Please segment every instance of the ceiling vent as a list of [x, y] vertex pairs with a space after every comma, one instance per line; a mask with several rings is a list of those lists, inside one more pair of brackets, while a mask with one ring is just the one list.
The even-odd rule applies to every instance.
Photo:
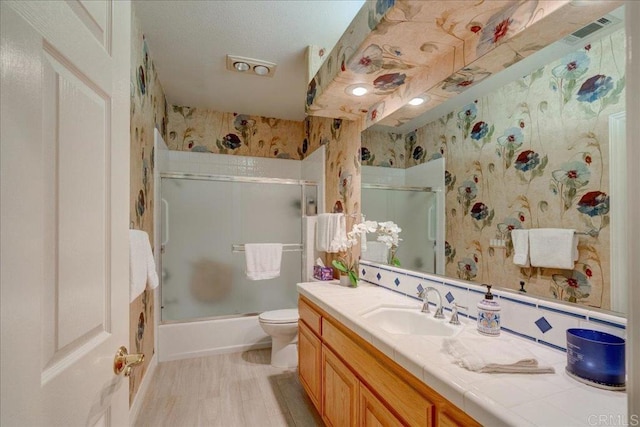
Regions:
[[614, 26], [614, 24], [620, 23], [621, 19], [609, 14], [601, 18], [586, 25], [563, 39], [567, 43], [571, 45], [575, 44], [583, 40], [587, 37], [604, 28]]
[[271, 77], [274, 75], [277, 65], [267, 61], [243, 57], [231, 55], [227, 55], [226, 65], [228, 70], [246, 74], [251, 74], [266, 77]]

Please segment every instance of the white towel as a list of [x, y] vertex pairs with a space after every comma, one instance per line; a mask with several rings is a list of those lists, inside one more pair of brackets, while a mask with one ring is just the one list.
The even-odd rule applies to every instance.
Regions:
[[337, 226], [335, 230], [335, 233], [330, 245], [329, 252], [333, 253], [337, 253], [348, 249], [347, 241], [346, 222], [346, 218], [344, 214], [340, 213], [334, 215], [337, 215]]
[[346, 249], [346, 221], [343, 213], [334, 214], [324, 213], [318, 215], [318, 223], [316, 231], [316, 250], [325, 252], [336, 253]]
[[130, 230], [129, 236], [130, 244], [130, 302], [133, 302], [145, 289], [148, 285], [151, 290], [158, 286], [159, 282], [154, 259], [150, 244], [149, 238], [147, 233], [141, 230]]
[[283, 245], [279, 243], [265, 243], [255, 244], [245, 244], [246, 270], [247, 278], [251, 280], [264, 280], [279, 277], [280, 273]]
[[[361, 254], [365, 253], [367, 250], [367, 232], [368, 231], [364, 230], [360, 233]], [[366, 218], [364, 214], [361, 214], [361, 222], [364, 223], [366, 222]]]
[[464, 339], [448, 338], [443, 339], [443, 350], [452, 356], [454, 363], [468, 370], [485, 373], [527, 373], [531, 374], [546, 373], [555, 373], [555, 368], [548, 366], [539, 366], [538, 362], [534, 355], [516, 341], [498, 339], [494, 337], [477, 338], [465, 337]]
[[573, 229], [533, 229], [529, 230], [530, 266], [564, 269], [573, 269], [575, 262], [578, 258], [578, 237]]
[[525, 230], [513, 229], [511, 232], [511, 237], [514, 249], [513, 261], [515, 265], [526, 267], [530, 267], [529, 252], [529, 230]]

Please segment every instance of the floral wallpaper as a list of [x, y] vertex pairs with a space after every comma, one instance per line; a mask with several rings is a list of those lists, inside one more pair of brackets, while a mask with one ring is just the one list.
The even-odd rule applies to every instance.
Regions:
[[308, 144], [305, 140], [305, 128], [302, 122], [233, 113], [225, 113], [203, 108], [194, 108], [175, 105], [169, 108], [168, 117], [168, 138], [166, 142], [171, 150], [187, 151], [289, 159], [302, 159], [310, 153]]
[[[325, 178], [325, 204], [327, 211], [335, 213], [342, 212], [347, 215], [347, 229], [350, 230], [354, 223], [359, 220], [361, 211], [360, 202], [361, 197], [360, 188], [361, 171], [359, 154], [361, 126], [359, 122], [319, 117], [309, 117], [304, 121], [311, 153], [321, 145], [326, 145]], [[359, 247], [352, 247], [349, 254], [356, 260], [359, 256]], [[327, 254], [326, 266], [337, 257], [332, 254]]]
[[361, 143], [360, 156], [362, 165], [398, 168], [406, 168], [406, 156], [405, 141], [406, 135], [400, 133], [366, 129], [361, 133]]
[[[610, 307], [609, 213], [608, 116], [625, 109], [625, 42], [624, 31], [620, 30], [578, 50], [472, 103], [404, 136], [407, 168], [441, 156], [446, 157], [446, 276], [520, 289], [519, 280], [525, 281], [525, 290], [529, 293], [606, 309]], [[521, 268], [513, 264], [513, 247], [510, 237], [510, 229], [551, 228], [572, 228], [588, 234], [580, 236], [579, 258], [573, 270], [558, 270], [543, 268]], [[488, 242], [493, 238], [505, 239], [507, 248], [490, 247]], [[380, 149], [367, 147], [369, 152], [380, 153]]]
[[[621, 5], [622, 1], [595, 2], [587, 7], [576, 7], [568, 0], [502, 0], [473, 2], [461, 0], [378, 0], [365, 3], [314, 78], [307, 87], [307, 112], [311, 115], [359, 120], [364, 118], [367, 126], [378, 123], [390, 126], [400, 125], [467, 89], [480, 81], [569, 34]], [[428, 95], [430, 100], [418, 108], [404, 107], [411, 98]], [[370, 92], [358, 98], [350, 94], [350, 89], [358, 85], [367, 87]]]
[[[153, 221], [154, 127], [159, 129], [166, 140], [167, 112], [167, 105], [163, 89], [160, 83], [150, 52], [134, 10], [132, 14], [131, 79], [131, 124], [130, 183], [131, 187], [130, 204], [130, 219], [132, 228], [144, 230], [148, 233], [153, 247]], [[133, 370], [129, 382], [131, 404], [154, 353], [154, 327], [153, 323], [155, 306], [153, 291], [146, 291], [130, 305], [130, 335], [129, 352], [145, 353], [144, 365]]]

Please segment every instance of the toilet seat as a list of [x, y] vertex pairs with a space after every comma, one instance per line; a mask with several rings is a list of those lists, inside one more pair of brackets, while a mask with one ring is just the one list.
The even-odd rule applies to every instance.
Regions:
[[276, 310], [264, 312], [259, 315], [259, 321], [266, 323], [274, 324], [297, 323], [299, 316], [298, 309], [284, 309], [280, 310]]

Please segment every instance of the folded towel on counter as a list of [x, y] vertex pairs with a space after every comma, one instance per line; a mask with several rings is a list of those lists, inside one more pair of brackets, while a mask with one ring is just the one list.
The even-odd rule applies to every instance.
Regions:
[[280, 276], [280, 272], [282, 256], [282, 251], [283, 245], [280, 243], [249, 243], [245, 245], [246, 269], [246, 275], [249, 280], [263, 280], [275, 278]]
[[316, 250], [332, 253], [336, 253], [346, 249], [346, 243], [347, 239], [346, 230], [346, 220], [344, 214], [340, 213], [331, 214], [330, 212], [317, 215], [318, 223], [316, 231]]
[[534, 355], [521, 345], [514, 341], [492, 338], [475, 338], [469, 337], [464, 339], [446, 338], [443, 342], [443, 350], [452, 356], [454, 363], [469, 370], [484, 373], [525, 373], [530, 374], [555, 373], [555, 368], [548, 366], [539, 366], [538, 362]]
[[573, 229], [563, 229], [541, 228], [541, 229], [529, 229], [529, 242], [530, 262], [531, 266], [564, 269], [573, 269], [578, 256], [578, 237]]
[[133, 302], [139, 295], [143, 293], [147, 285], [152, 289], [156, 288], [159, 283], [156, 267], [148, 235], [145, 231], [139, 230], [130, 230], [129, 234], [130, 246], [130, 302]]
[[513, 229], [511, 232], [511, 237], [514, 249], [514, 254], [513, 261], [515, 265], [526, 267], [530, 267], [529, 252], [529, 230], [525, 230]]

